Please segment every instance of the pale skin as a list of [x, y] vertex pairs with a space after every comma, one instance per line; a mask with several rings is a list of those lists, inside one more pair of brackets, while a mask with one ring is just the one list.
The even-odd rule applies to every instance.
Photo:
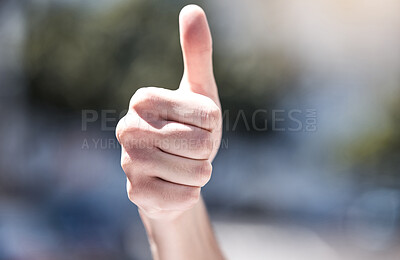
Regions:
[[154, 259], [160, 260], [215, 259], [224, 259], [213, 233], [206, 209], [201, 196], [201, 189], [210, 180], [212, 171], [212, 162], [220, 146], [222, 128], [221, 109], [218, 92], [213, 73], [212, 60], [212, 39], [204, 11], [196, 5], [190, 5], [183, 8], [179, 17], [180, 39], [184, 61], [184, 73], [179, 88], [174, 90], [150, 87], [139, 89], [131, 99], [127, 115], [119, 121], [116, 131], [116, 136], [122, 147], [121, 164], [127, 178], [127, 191], [129, 199], [138, 207], [140, 216], [146, 229]]

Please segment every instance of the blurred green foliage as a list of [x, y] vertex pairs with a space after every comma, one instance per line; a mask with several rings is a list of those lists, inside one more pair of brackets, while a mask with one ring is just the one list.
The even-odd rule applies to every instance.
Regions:
[[[32, 6], [28, 8], [29, 25], [25, 47], [25, 68], [28, 81], [31, 100], [69, 110], [78, 110], [88, 108], [103, 108], [124, 109], [135, 90], [142, 86], [159, 86], [173, 89], [177, 88], [183, 71], [182, 58], [179, 42], [178, 21], [179, 11], [186, 1], [169, 1], [142, 0], [138, 1], [124, 1], [109, 8], [97, 12], [71, 5], [51, 5], [45, 9]], [[289, 89], [295, 77], [295, 71], [283, 53], [277, 50], [265, 50], [253, 49], [244, 54], [233, 54], [218, 41], [225, 36], [218, 31], [217, 19], [209, 17], [210, 24], [214, 39], [214, 69], [224, 109], [229, 109], [232, 117], [238, 109], [244, 109], [248, 117], [256, 109], [272, 107]], [[207, 5], [203, 5], [207, 13]]]
[[378, 124], [377, 127], [361, 135], [350, 143], [342, 144], [341, 149], [342, 153], [340, 157], [344, 160], [346, 164], [353, 168], [353, 172], [360, 173], [366, 185], [393, 187], [397, 189], [400, 188], [400, 131], [400, 103], [398, 102], [400, 95], [394, 95], [387, 105], [388, 119], [385, 124]]
[[176, 17], [179, 10], [165, 9], [161, 6], [155, 5], [150, 1], [129, 1], [112, 9], [97, 13], [92, 13], [86, 10], [81, 10], [76, 6], [62, 6], [58, 5], [50, 6], [46, 11], [30, 9], [30, 25], [26, 43], [25, 61], [30, 88], [33, 98], [59, 106], [78, 110], [87, 107], [102, 108], [107, 107], [120, 108], [122, 100], [124, 107], [137, 87], [150, 84], [167, 86], [174, 88], [179, 82], [179, 76], [182, 69], [179, 51], [178, 33]]

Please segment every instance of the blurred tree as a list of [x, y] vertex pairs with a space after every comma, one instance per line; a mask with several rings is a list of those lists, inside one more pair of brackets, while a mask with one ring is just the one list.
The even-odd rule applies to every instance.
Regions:
[[125, 107], [129, 98], [137, 87], [150, 84], [161, 85], [174, 88], [179, 82], [179, 76], [182, 70], [181, 59], [179, 52], [178, 31], [176, 17], [178, 10], [164, 9], [150, 1], [129, 1], [117, 6], [113, 9], [98, 13], [91, 13], [74, 6], [51, 5], [44, 13], [32, 6], [30, 10], [30, 24], [26, 44], [26, 70], [33, 99], [59, 106], [78, 110], [87, 107], [102, 108], [106, 107], [119, 108]]
[[392, 96], [392, 102], [388, 102], [388, 119], [385, 125], [380, 125], [371, 131], [360, 136], [352, 142], [344, 146], [347, 152], [342, 155], [346, 157], [347, 164], [356, 169], [353, 172], [362, 173], [364, 182], [368, 185], [377, 186], [393, 187], [397, 189], [400, 188], [400, 176], [399, 172], [400, 166], [400, 103], [397, 101], [400, 99], [400, 95]]

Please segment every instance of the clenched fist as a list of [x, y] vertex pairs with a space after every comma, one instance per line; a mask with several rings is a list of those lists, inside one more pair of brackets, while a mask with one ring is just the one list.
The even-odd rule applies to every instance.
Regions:
[[204, 11], [196, 5], [189, 5], [182, 10], [179, 17], [180, 33], [180, 38], [184, 61], [184, 72], [182, 80], [178, 89], [174, 91], [160, 88], [148, 87], [139, 89], [131, 99], [128, 112], [119, 122], [116, 131], [116, 136], [122, 147], [121, 164], [127, 176], [127, 190], [130, 200], [139, 207], [140, 213], [151, 219], [174, 218], [195, 206], [200, 201], [200, 190], [210, 179], [212, 171], [211, 163], [217, 152], [220, 144], [222, 123], [220, 105], [217, 88], [214, 78], [212, 64], [212, 39]]

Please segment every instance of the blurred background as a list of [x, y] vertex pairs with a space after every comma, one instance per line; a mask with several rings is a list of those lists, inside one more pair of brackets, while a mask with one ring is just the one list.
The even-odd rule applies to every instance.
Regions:
[[[247, 0], [195, 1], [206, 10], [213, 36], [215, 73], [224, 112], [224, 130], [223, 145], [214, 162], [213, 178], [203, 192], [219, 240], [228, 259], [355, 259], [400, 259], [400, 29], [400, 2], [396, 0]], [[127, 199], [125, 188], [125, 176], [120, 166], [120, 149], [114, 136], [115, 124], [124, 114], [131, 96], [140, 86], [158, 86], [177, 89], [183, 71], [178, 32], [178, 15], [181, 8], [191, 2], [180, 0], [86, 0], [2, 0], [0, 4], [0, 204], [0, 260], [77, 259], [151, 259], [146, 237], [135, 206]]]

